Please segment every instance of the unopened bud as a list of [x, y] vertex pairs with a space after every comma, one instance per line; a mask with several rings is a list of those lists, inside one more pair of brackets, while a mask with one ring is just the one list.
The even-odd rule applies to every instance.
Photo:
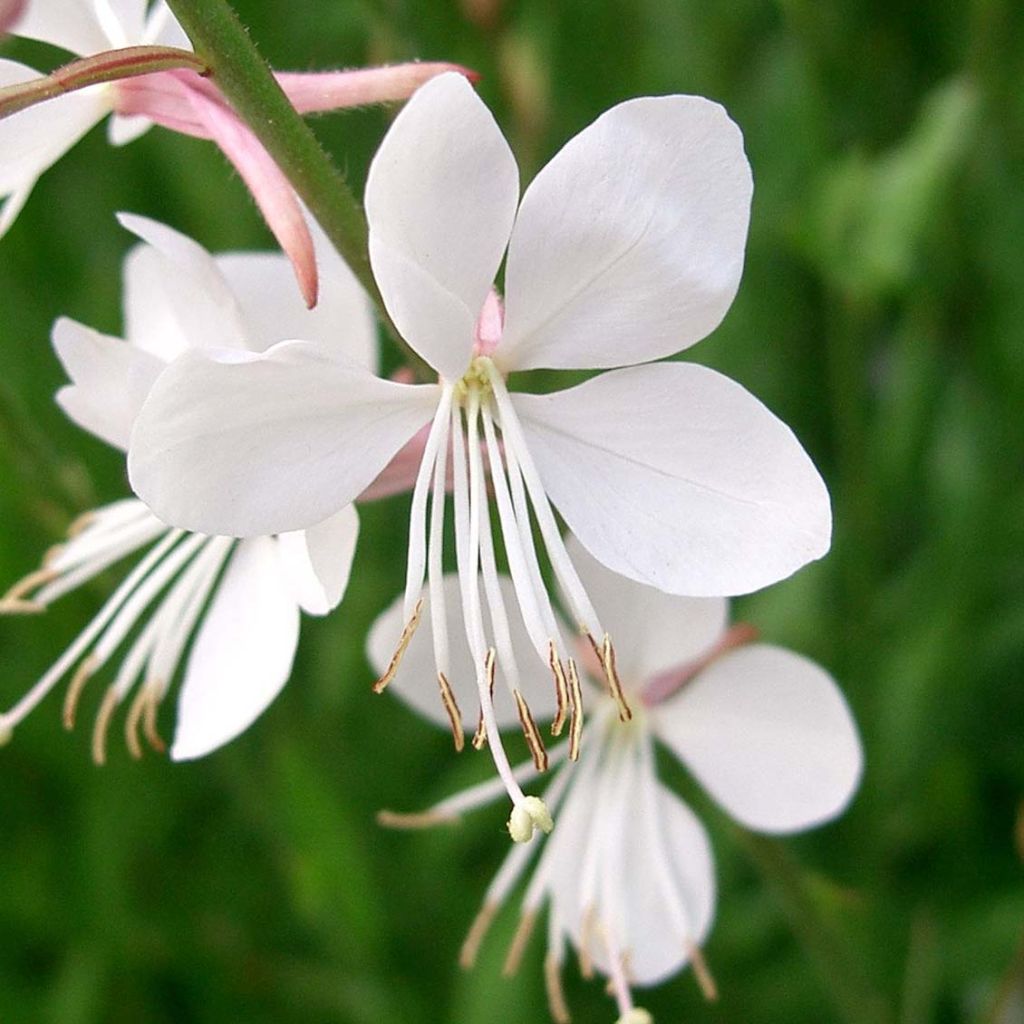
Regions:
[[554, 826], [552, 817], [544, 801], [534, 796], [528, 796], [514, 806], [508, 822], [508, 831], [514, 842], [522, 843], [529, 842], [537, 828], [547, 834], [551, 832]]

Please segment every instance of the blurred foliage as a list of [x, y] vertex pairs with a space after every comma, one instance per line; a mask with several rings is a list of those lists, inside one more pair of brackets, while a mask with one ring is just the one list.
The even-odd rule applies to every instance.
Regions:
[[[668, 775], [709, 822], [718, 859], [720, 908], [706, 951], [723, 995], [707, 1006], [687, 973], [643, 997], [658, 1020], [793, 1024], [828, 1021], [1006, 1024], [1024, 1019], [1024, 260], [1024, 7], [1009, 0], [929, 3], [649, 0], [312, 0], [295, 8], [265, 0], [236, 0], [239, 13], [276, 67], [307, 69], [419, 57], [460, 61], [482, 72], [480, 90], [508, 132], [528, 179], [562, 143], [610, 104], [636, 94], [692, 91], [721, 100], [744, 129], [757, 187], [744, 284], [726, 323], [692, 355], [738, 378], [790, 424], [820, 464], [834, 495], [836, 528], [833, 554], [782, 584], [736, 603], [766, 636], [816, 657], [843, 682], [864, 731], [868, 770], [857, 803], [839, 823], [781, 843], [738, 834], [677, 770]], [[348, 598], [329, 621], [307, 621], [293, 682], [260, 723], [227, 749], [197, 764], [133, 763], [121, 749], [101, 771], [89, 763], [87, 731], [64, 736], [55, 698], [35, 713], [1, 754], [0, 1021], [64, 1024], [253, 1021], [524, 1023], [546, 1019], [537, 940], [516, 980], [499, 977], [515, 911], [506, 907], [471, 974], [454, 965], [461, 938], [506, 847], [498, 812], [481, 812], [454, 830], [412, 835], [378, 831], [375, 809], [421, 807], [488, 771], [485, 757], [452, 758], [446, 738], [389, 699], [372, 697], [361, 645], [370, 621], [400, 588], [407, 498], [364, 508], [364, 533]], [[158, 130], [117, 152], [95, 131], [45, 177], [0, 251], [0, 581], [25, 574], [79, 511], [126, 493], [121, 457], [67, 424], [50, 399], [63, 378], [46, 339], [58, 314], [118, 333], [120, 259], [131, 241], [111, 218], [116, 209], [156, 215], [218, 250], [271, 244], [243, 189], [213, 147]], [[65, 599], [44, 618], [0, 621], [4, 705], [20, 695], [82, 626], [109, 588], [109, 579]], [[319, 118], [316, 129], [358, 190], [389, 112], [364, 111]], [[613, 1020], [605, 995], [567, 973], [575, 1020]], [[3, 54], [46, 67], [60, 60], [48, 48], [10, 40]]]

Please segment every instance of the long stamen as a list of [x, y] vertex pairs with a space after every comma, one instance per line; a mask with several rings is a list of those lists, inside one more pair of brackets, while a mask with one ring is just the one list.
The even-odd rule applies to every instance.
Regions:
[[632, 712], [626, 700], [616, 667], [616, 658], [609, 634], [604, 633], [600, 659], [604, 671], [611, 695], [615, 701], [618, 709], [619, 721], [624, 722], [632, 720]]
[[372, 686], [372, 691], [378, 694], [382, 693], [394, 678], [400, 665], [402, 659], [411, 641], [420, 622], [423, 604], [422, 598], [415, 604], [411, 616], [404, 626], [397, 646], [384, 673]]
[[455, 695], [447, 678], [443, 672], [438, 672], [437, 676], [443, 705], [450, 721], [454, 745], [457, 752], [463, 751], [465, 741], [463, 719]]
[[569, 750], [569, 759], [576, 762], [579, 758], [583, 724], [582, 703], [582, 689], [580, 679], [575, 660], [570, 657], [567, 661], [569, 688], [568, 689], [570, 713]]
[[517, 972], [536, 923], [537, 916], [536, 912], [526, 912], [521, 917], [512, 941], [507, 952], [501, 973], [505, 977], [513, 977]]
[[549, 952], [545, 958], [544, 965], [544, 971], [545, 987], [550, 1014], [556, 1024], [571, 1024], [571, 1017], [565, 997], [561, 981], [562, 958], [555, 953]]

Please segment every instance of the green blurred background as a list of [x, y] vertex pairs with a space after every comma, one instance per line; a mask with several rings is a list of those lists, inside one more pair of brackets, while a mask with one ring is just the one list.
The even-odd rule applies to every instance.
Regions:
[[[744, 130], [756, 186], [746, 277], [726, 323], [692, 355], [742, 381], [792, 426], [821, 467], [834, 495], [836, 531], [832, 555], [779, 586], [736, 603], [767, 637], [818, 658], [843, 683], [864, 732], [868, 768], [857, 802], [839, 823], [782, 843], [744, 836], [705, 801], [679, 770], [667, 775], [709, 823], [716, 851], [721, 902], [707, 951], [722, 997], [705, 1006], [689, 973], [640, 998], [660, 1022], [910, 1024], [1024, 1022], [1024, 472], [1024, 8], [1011, 0], [926, 3], [650, 0], [310, 0], [300, 5], [238, 0], [236, 8], [275, 67], [309, 69], [416, 58], [458, 60], [482, 72], [481, 91], [510, 137], [528, 178], [567, 139], [613, 102], [644, 93], [695, 92], [723, 101]], [[546, 1020], [538, 934], [517, 979], [499, 977], [514, 908], [500, 918], [472, 974], [455, 966], [460, 941], [507, 846], [497, 809], [476, 814], [457, 829], [425, 834], [382, 833], [373, 822], [378, 807], [419, 808], [490, 771], [486, 756], [452, 756], [448, 739], [390, 699], [372, 697], [361, 644], [369, 623], [400, 588], [407, 498], [366, 507], [353, 582], [338, 614], [307, 622], [292, 684], [254, 729], [214, 757], [179, 767], [153, 755], [136, 765], [116, 742], [106, 769], [90, 763], [87, 728], [64, 735], [56, 695], [31, 717], [0, 756], [0, 1022], [464, 1022], [523, 1024]], [[270, 246], [243, 188], [214, 147], [157, 130], [119, 152], [95, 131], [43, 179], [0, 252], [0, 589], [31, 569], [77, 513], [127, 493], [121, 457], [68, 424], [51, 400], [63, 377], [47, 343], [51, 322], [61, 313], [117, 334], [120, 260], [130, 241], [111, 216], [125, 209], [160, 217], [214, 249]], [[43, 618], [0, 620], [0, 704], [12, 704], [84, 624], [110, 586], [110, 578], [65, 599]], [[357, 189], [391, 112], [367, 111], [320, 118], [315, 127]], [[614, 1021], [614, 1005], [569, 969], [566, 988], [578, 1021]], [[9, 41], [2, 53], [50, 68], [59, 55], [43, 47]], [[87, 719], [102, 688], [95, 684], [82, 709]]]

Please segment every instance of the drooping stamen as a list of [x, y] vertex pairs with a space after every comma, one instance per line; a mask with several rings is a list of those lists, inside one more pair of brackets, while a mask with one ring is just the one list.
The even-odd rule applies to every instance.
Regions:
[[403, 628], [398, 644], [384, 673], [372, 686], [373, 693], [381, 694], [394, 678], [403, 657], [412, 639], [419, 624], [421, 617], [423, 602], [421, 597], [414, 607], [412, 615]]
[[517, 688], [514, 693], [518, 713], [525, 738], [535, 765], [540, 773], [548, 770], [548, 756], [535, 721], [525, 699]]
[[0, 614], [25, 614], [45, 611], [46, 606], [38, 601], [25, 600], [25, 595], [55, 579], [58, 574], [53, 570], [45, 567], [31, 572], [15, 583], [0, 599]]
[[596, 908], [591, 904], [584, 910], [580, 931], [578, 954], [580, 975], [586, 980], [591, 980], [594, 976], [594, 964], [591, 951], [596, 925]]
[[524, 953], [536, 923], [537, 913], [531, 911], [523, 914], [520, 919], [502, 967], [502, 975], [507, 978], [513, 977], [517, 973]]
[[571, 657], [567, 660], [569, 689], [570, 720], [569, 741], [569, 759], [576, 762], [579, 758], [583, 724], [582, 703], [582, 689], [580, 679], [575, 660]]
[[[490, 701], [493, 702], [494, 694], [496, 659], [494, 649], [490, 647], [485, 656], [484, 670], [487, 680], [488, 693]], [[484, 714], [483, 705], [481, 704], [477, 728], [472, 741], [472, 745], [475, 750], [481, 750], [487, 741], [487, 732]]]
[[146, 702], [149, 696], [148, 687], [144, 685], [137, 694], [130, 707], [125, 719], [124, 733], [126, 746], [133, 760], [140, 760], [143, 755], [143, 750], [139, 736], [139, 727]]
[[94, 723], [92, 738], [92, 757], [94, 762], [98, 767], [106, 764], [106, 740], [110, 721], [118, 705], [119, 697], [115, 688], [111, 685], [105, 692]]
[[627, 702], [617, 673], [615, 652], [609, 634], [605, 633], [603, 639], [601, 651], [601, 662], [610, 693], [617, 704], [619, 719], [622, 723], [632, 719], [632, 712]]
[[78, 702], [86, 684], [95, 672], [99, 666], [97, 660], [94, 656], [88, 656], [78, 667], [72, 677], [65, 695], [62, 714], [63, 724], [66, 730], [70, 731], [74, 729]]
[[440, 689], [442, 702], [449, 719], [453, 736], [454, 745], [457, 752], [461, 752], [464, 747], [464, 726], [460, 710], [454, 693], [447, 678], [443, 672], [438, 672], [437, 676]]

